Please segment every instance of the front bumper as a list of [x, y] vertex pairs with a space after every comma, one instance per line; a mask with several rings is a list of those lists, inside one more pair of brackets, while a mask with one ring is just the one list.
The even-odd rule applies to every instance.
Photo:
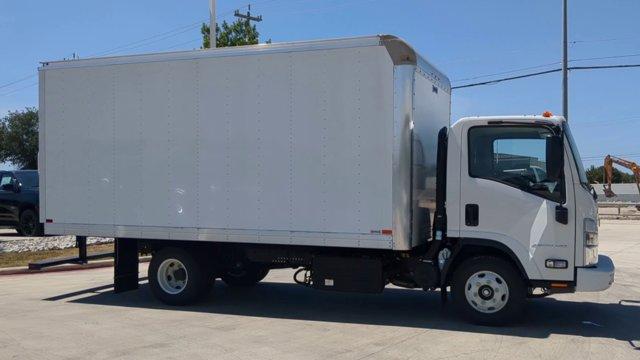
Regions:
[[608, 257], [604, 255], [598, 255], [598, 262], [596, 266], [592, 267], [577, 268], [576, 291], [579, 292], [590, 292], [603, 291], [609, 288], [612, 284], [614, 282], [615, 268], [613, 261]]

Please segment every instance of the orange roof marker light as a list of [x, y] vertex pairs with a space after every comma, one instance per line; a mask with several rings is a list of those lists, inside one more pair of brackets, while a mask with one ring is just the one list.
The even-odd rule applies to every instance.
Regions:
[[546, 118], [549, 118], [553, 116], [553, 115], [550, 111], [547, 111], [543, 112], [542, 116]]

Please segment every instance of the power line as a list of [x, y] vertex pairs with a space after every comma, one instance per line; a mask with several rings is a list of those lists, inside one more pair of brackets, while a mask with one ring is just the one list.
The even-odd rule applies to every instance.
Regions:
[[604, 69], [625, 68], [631, 68], [640, 67], [640, 64], [622, 64], [618, 65], [611, 65], [589, 66], [574, 66], [569, 68], [569, 70], [585, 70]]
[[132, 50], [154, 44], [172, 37], [191, 31], [201, 25], [196, 25], [198, 26], [193, 26], [189, 28], [184, 29], [184, 30], [155, 39], [154, 40], [139, 44], [123, 48], [115, 52], [100, 54], [103, 55], [108, 55], [116, 53], [122, 51], [127, 51]]
[[184, 45], [191, 43], [197, 42], [201, 42], [203, 40], [200, 38], [196, 39], [194, 39], [183, 42], [181, 42], [177, 44], [171, 45], [171, 46], [160, 49], [159, 51], [163, 51], [168, 50]]
[[[456, 86], [451, 87], [452, 90], [457, 89], [496, 84], [502, 82], [519, 79], [543, 75], [558, 72], [562, 70], [561, 68], [554, 69], [538, 72], [515, 76], [503, 78], [480, 82]], [[640, 67], [640, 64], [624, 64], [620, 65], [611, 65], [589, 66], [576, 66], [568, 67], [568, 70], [590, 70], [603, 69], [626, 68], [633, 68]]]
[[179, 30], [178, 34], [184, 32], [184, 30], [189, 30], [196, 26], [200, 26], [203, 21], [199, 21], [189, 24], [174, 28], [165, 32], [161, 33], [145, 38], [135, 41], [131, 42], [106, 50], [98, 52], [88, 55], [90, 57], [102, 56], [118, 52], [122, 49], [124, 49], [136, 44], [143, 43], [147, 41], [152, 40], [165, 35], [171, 34]]
[[571, 44], [589, 43], [604, 42], [620, 41], [625, 40], [636, 39], [639, 37], [633, 36], [629, 36], [625, 37], [607, 38], [600, 39], [582, 40], [575, 40], [568, 42]]
[[[152, 36], [121, 45], [89, 55], [88, 57], [101, 56], [114, 54], [123, 51], [131, 50], [156, 43], [166, 39], [186, 32], [198, 26], [207, 20], [202, 20], [189, 24], [180, 26]], [[559, 64], [559, 62], [552, 63], [511, 70], [492, 74], [488, 74], [461, 79], [454, 81], [464, 81], [506, 74], [549, 66]], [[550, 73], [556, 71], [541, 71], [543, 72], [488, 81], [480, 83], [468, 84], [460, 86], [454, 86], [453, 89], [492, 84], [494, 83], [522, 78]], [[587, 61], [603, 59], [610, 59], [640, 56], [640, 54], [630, 54], [601, 57], [586, 58], [570, 60], [570, 62], [579, 61]], [[34, 74], [0, 85], [0, 89], [10, 86], [37, 76], [38, 75]], [[621, 40], [626, 38], [612, 38], [610, 39], [580, 40], [573, 41], [573, 43]], [[264, 0], [253, 2], [253, 5], [262, 5], [282, 1], [280, 0]], [[337, 6], [330, 6], [311, 9], [311, 11], [322, 10], [346, 5], [340, 4]], [[220, 19], [231, 14], [234, 10], [230, 10], [221, 14], [216, 18]], [[7, 95], [31, 86], [27, 86], [0, 95], [0, 96]], [[196, 40], [189, 41], [171, 46], [169, 49], [176, 47], [180, 45], [196, 41]], [[249, 11], [246, 16], [250, 16], [250, 8], [251, 4], [239, 7], [242, 8], [247, 7]], [[257, 21], [261, 20], [261, 16], [254, 19], [247, 19]], [[237, 17], [247, 18], [242, 13]], [[235, 14], [239, 14], [239, 10], [235, 10]], [[632, 66], [619, 66], [622, 67], [634, 67]], [[580, 68], [576, 67], [575, 69], [583, 70]]]
[[17, 88], [5, 93], [1, 94], [0, 95], [1, 96], [7, 96], [22, 90], [38, 85], [38, 82], [34, 82], [36, 83], [32, 83], [23, 87], [21, 87]]
[[561, 71], [562, 69], [558, 68], [556, 69], [548, 70], [544, 71], [521, 75], [497, 79], [481, 82], [468, 84], [457, 86], [452, 86], [451, 88], [452, 90], [457, 89], [480, 86], [485, 85], [496, 84], [501, 82], [519, 79], [542, 75]]
[[[139, 40], [122, 45], [100, 52], [89, 55], [88, 57], [91, 57], [109, 55], [124, 50], [130, 50], [155, 43], [157, 42], [185, 32], [193, 29], [196, 22], [188, 25], [178, 27], [162, 33]], [[0, 85], [0, 89], [28, 80], [37, 76], [37, 74], [32, 74], [4, 84]], [[0, 96], [4, 96], [9, 95], [21, 90], [37, 85], [37, 83], [21, 87], [2, 94]], [[164, 35], [165, 36], [150, 42], [149, 41]], [[198, 21], [198, 26], [202, 23]]]
[[26, 76], [22, 78], [16, 80], [2, 85], [0, 85], [0, 89], [3, 88], [10, 86], [15, 84], [32, 78], [38, 75], [34, 74], [31, 74], [33, 75]]
[[640, 56], [640, 53], [634, 53], [636, 54], [631, 54], [617, 55], [600, 57], [582, 58], [581, 58], [570, 60], [570, 62], [588, 61], [597, 60], [615, 59], [622, 58], [636, 57]]
[[[209, 19], [199, 20], [199, 21], [177, 27], [169, 30], [165, 32], [161, 33], [142, 39], [121, 45], [105, 51], [97, 52], [87, 57], [102, 56], [119, 52], [123, 50], [129, 50], [143, 46], [145, 45], [138, 46], [138, 44], [146, 42], [150, 40], [155, 40], [150, 43], [157, 43], [156, 39], [161, 36], [163, 40], [164, 39], [180, 34], [192, 29], [199, 27]], [[217, 15], [216, 20], [221, 20], [225, 17], [232, 14], [234, 10], [229, 10]], [[241, 7], [242, 8], [246, 7], [246, 5]], [[130, 47], [134, 45], [137, 46]]]
[[[115, 54], [122, 51], [132, 50], [138, 48], [156, 43], [174, 36], [184, 33], [200, 26], [206, 20], [202, 20], [187, 25], [183, 25], [155, 35], [121, 45], [102, 51], [91, 54], [87, 57], [95, 57]], [[28, 80], [37, 76], [37, 74], [32, 74], [1, 85], [0, 84], [0, 89]], [[37, 82], [21, 87], [17, 88], [7, 92], [0, 94], [0, 96], [6, 96], [37, 85]], [[216, 18], [220, 20], [226, 16], [230, 15], [234, 12], [231, 10], [223, 13]], [[174, 45], [168, 48], [169, 49], [192, 42], [197, 40], [190, 40], [190, 41]], [[259, 3], [265, 3], [278, 0], [266, 0]], [[244, 8], [245, 6], [240, 7]]]
[[[455, 82], [473, 80], [482, 78], [508, 74], [526, 70], [530, 70], [539, 68], [543, 68], [549, 66], [561, 64], [560, 60], [555, 62], [520, 68], [490, 74], [486, 74], [465, 78], [452, 80]], [[572, 59], [568, 61], [569, 63], [576, 62], [588, 61], [599, 60], [614, 59], [623, 58], [636, 57], [640, 56], [640, 53], [630, 54], [616, 55], [600, 57], [582, 58]]]
[[525, 67], [496, 73], [480, 75], [472, 77], [460, 79], [456, 79], [452, 81], [456, 81], [454, 82], [463, 81], [474, 80], [476, 79], [495, 76], [499, 75], [503, 75], [517, 72], [526, 70], [530, 70], [549, 66], [553, 65], [557, 65], [561, 63], [562, 62], [557, 61], [557, 62], [550, 63], [533, 66]]

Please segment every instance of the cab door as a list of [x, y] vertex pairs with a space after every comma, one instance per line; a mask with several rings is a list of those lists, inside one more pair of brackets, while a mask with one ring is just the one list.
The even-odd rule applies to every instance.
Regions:
[[[569, 161], [556, 165], [553, 177], [549, 173], [552, 160], [557, 162], [560, 157], [553, 157], [551, 153], [563, 153], [565, 160], [568, 155], [566, 146], [562, 143], [555, 127], [528, 123], [496, 124], [486, 123], [478, 127], [477, 123], [465, 124], [462, 130], [462, 146], [460, 180], [460, 237], [465, 238], [483, 239], [504, 245], [514, 253], [527, 273], [530, 280], [573, 280], [575, 235], [574, 196]], [[566, 268], [546, 268], [546, 260], [567, 260]], [[550, 146], [555, 135], [556, 147]]]

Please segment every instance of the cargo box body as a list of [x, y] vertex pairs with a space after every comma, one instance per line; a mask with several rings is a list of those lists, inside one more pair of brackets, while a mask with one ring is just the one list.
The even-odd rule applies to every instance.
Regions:
[[389, 35], [359, 38], [117, 57], [44, 63], [40, 70], [40, 216], [47, 234], [61, 234], [134, 238], [304, 245], [408, 250], [427, 241], [435, 189], [435, 153], [438, 129], [449, 125], [450, 87], [447, 79], [400, 40]]

